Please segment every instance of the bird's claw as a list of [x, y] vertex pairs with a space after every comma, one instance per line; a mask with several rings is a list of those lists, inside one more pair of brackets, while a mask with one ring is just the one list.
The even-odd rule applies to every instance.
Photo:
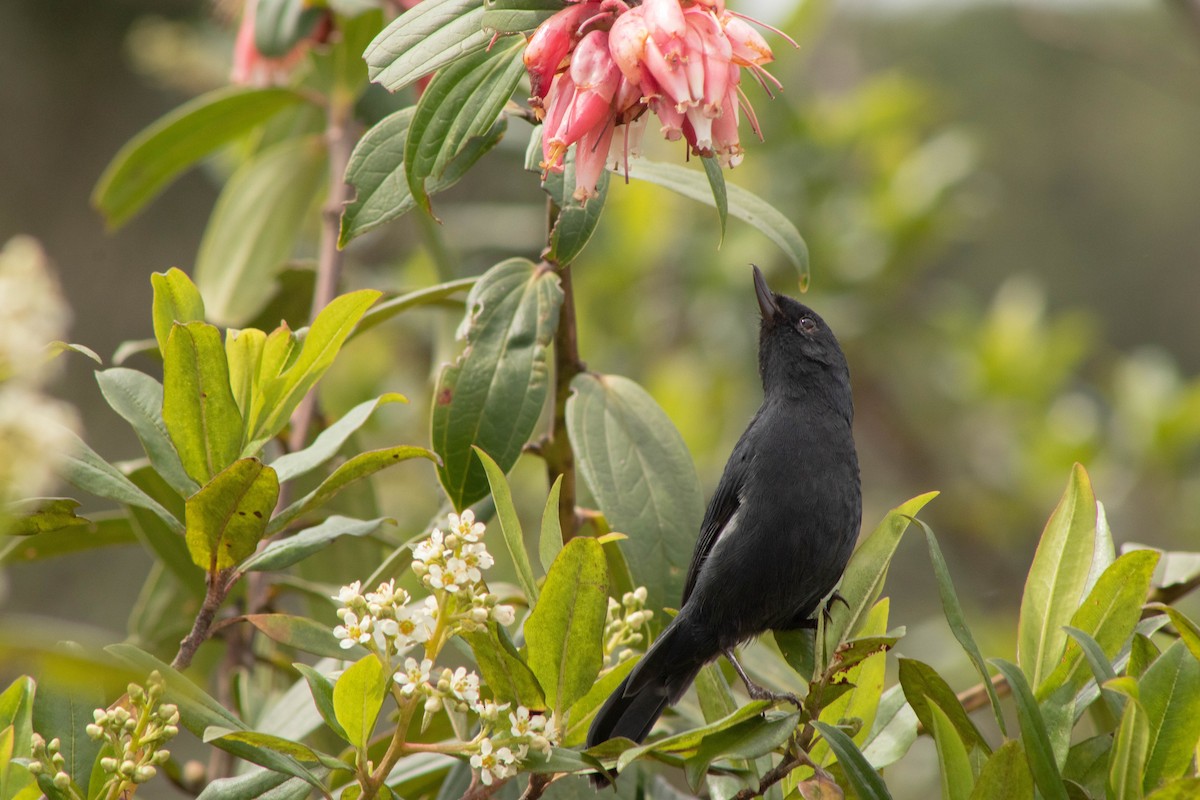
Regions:
[[773, 702], [787, 702], [792, 704], [799, 708], [803, 708], [803, 702], [799, 697], [792, 693], [788, 692], [776, 692], [749, 681], [746, 686], [749, 696], [754, 700], [765, 700]]

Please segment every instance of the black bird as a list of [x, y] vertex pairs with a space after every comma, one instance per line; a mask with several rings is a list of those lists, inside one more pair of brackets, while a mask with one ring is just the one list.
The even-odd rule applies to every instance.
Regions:
[[[707, 509], [691, 561], [679, 613], [598, 712], [586, 737], [588, 747], [618, 736], [642, 742], [668, 704], [676, 704], [705, 664], [726, 653], [755, 698], [786, 699], [751, 682], [734, 657], [732, 648], [766, 631], [813, 627], [812, 614], [838, 582], [853, 549], [861, 524], [860, 477], [852, 433], [853, 410], [848, 365], [834, 334], [817, 314], [792, 298], [771, 292], [760, 270], [754, 266], [754, 283], [761, 314], [759, 365], [765, 399], [735, 447]], [[603, 786], [604, 776], [596, 775], [593, 782]]]

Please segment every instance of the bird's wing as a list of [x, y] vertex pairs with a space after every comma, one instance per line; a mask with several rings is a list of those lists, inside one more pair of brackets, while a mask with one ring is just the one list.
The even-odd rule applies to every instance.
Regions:
[[689, 567], [681, 604], [686, 603], [694, 588], [703, 564], [721, 536], [727, 529], [740, 507], [742, 490], [748, 475], [753, 454], [753, 449], [750, 443], [756, 417], [744, 433], [734, 449], [706, 511]]

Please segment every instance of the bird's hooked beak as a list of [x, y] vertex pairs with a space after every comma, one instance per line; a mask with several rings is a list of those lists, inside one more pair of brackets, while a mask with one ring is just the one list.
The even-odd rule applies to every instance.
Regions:
[[768, 286], [762, 272], [756, 265], [752, 265], [756, 295], [763, 319], [772, 323], [780, 312], [778, 304], [773, 293]]

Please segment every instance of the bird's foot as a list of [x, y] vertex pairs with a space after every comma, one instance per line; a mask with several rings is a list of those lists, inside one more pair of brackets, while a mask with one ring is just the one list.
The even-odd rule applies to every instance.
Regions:
[[792, 693], [772, 691], [754, 682], [745, 671], [736, 657], [732, 648], [724, 651], [725, 655], [741, 678], [751, 699], [758, 700], [767, 700], [773, 702], [788, 702], [802, 709], [803, 702], [799, 697]]

